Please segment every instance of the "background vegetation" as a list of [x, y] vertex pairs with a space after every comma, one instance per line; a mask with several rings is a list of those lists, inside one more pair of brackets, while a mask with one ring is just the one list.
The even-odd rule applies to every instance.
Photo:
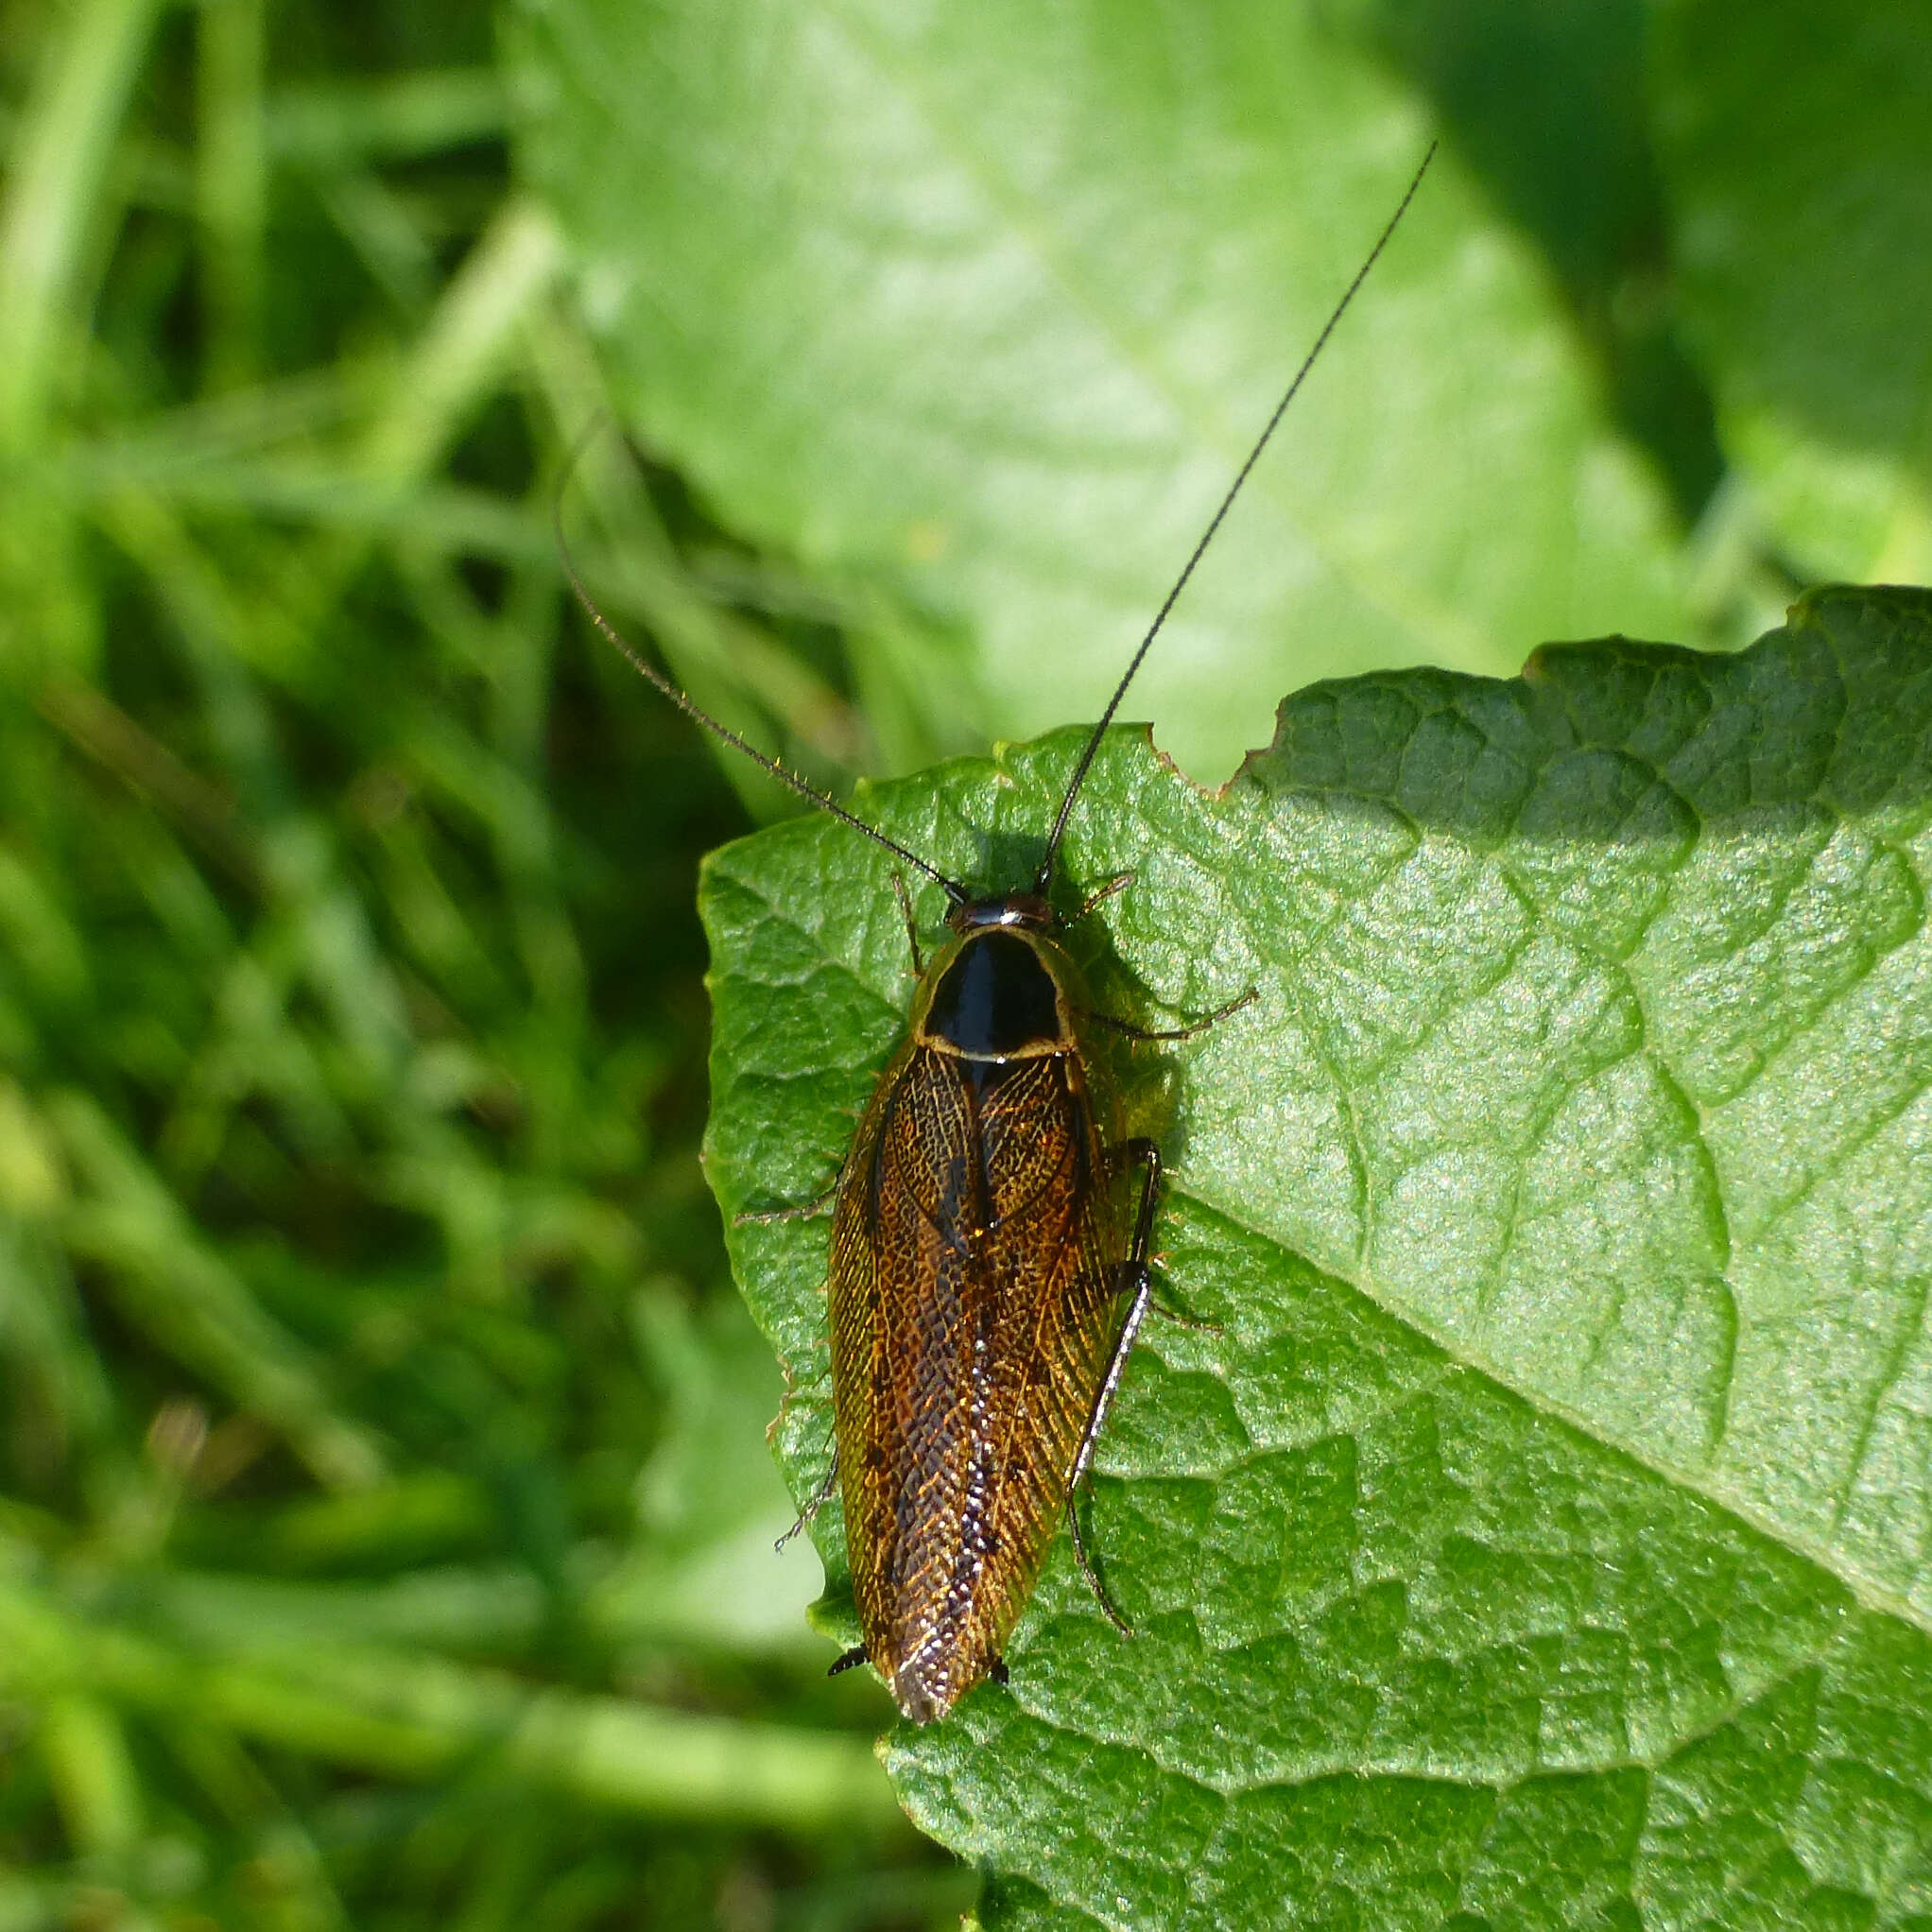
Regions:
[[[906, 1827], [870, 1748], [887, 1707], [861, 1673], [825, 1683], [810, 1553], [768, 1554], [791, 1509], [762, 1442], [781, 1384], [731, 1288], [696, 1150], [706, 1107], [698, 856], [776, 808], [589, 643], [563, 598], [550, 516], [566, 449], [605, 410], [645, 448], [593, 444], [577, 477], [592, 582], [710, 703], [830, 780], [1085, 715], [1254, 415], [1438, 125], [1448, 147], [1428, 205], [1294, 427], [1295, 450], [1141, 702], [1202, 771], [1218, 776], [1304, 677], [1431, 657], [1506, 673], [1544, 635], [1621, 628], [1737, 644], [1804, 578], [1927, 576], [1932, 198], [1923, 6], [1872, 7], [1825, 36], [1808, 7], [1703, 4], [1201, 9], [1217, 34], [1285, 20], [1309, 42], [1306, 100], [1241, 99], [1233, 176], [1166, 117], [1193, 44], [1183, 15], [1130, 88], [1100, 57], [1157, 9], [1053, 10], [1044, 43], [992, 12], [957, 45], [901, 34], [883, 11], [796, 9], [18, 0], [0, 13], [8, 161], [0, 269], [0, 1925], [867, 1925], [950, 1923], [975, 1886]], [[1003, 234], [1068, 210], [1065, 276], [1132, 352], [1130, 382], [994, 250], [975, 248], [952, 181], [898, 141], [906, 98], [1013, 163]]]

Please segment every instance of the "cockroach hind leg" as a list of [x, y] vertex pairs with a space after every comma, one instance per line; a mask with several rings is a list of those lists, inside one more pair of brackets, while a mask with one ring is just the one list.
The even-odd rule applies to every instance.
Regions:
[[1193, 1332], [1217, 1336], [1226, 1333], [1223, 1324], [1197, 1316], [1164, 1293], [1152, 1293], [1149, 1298], [1148, 1308], [1150, 1313], [1170, 1325]]
[[1112, 1600], [1090, 1558], [1079, 1521], [1077, 1494], [1069, 1494], [1067, 1508], [1068, 1523], [1077, 1561], [1089, 1588], [1103, 1613], [1123, 1639], [1131, 1639], [1136, 1633]]
[[862, 1646], [856, 1646], [846, 1651], [829, 1666], [826, 1674], [828, 1678], [836, 1677], [868, 1662], [867, 1652]]
[[1146, 1260], [1162, 1163], [1153, 1142], [1138, 1138], [1119, 1144], [1112, 1152], [1116, 1164], [1141, 1167], [1143, 1182], [1130, 1253], [1119, 1272], [1119, 1291], [1131, 1297], [1091, 1409], [1069, 1475], [1066, 1495], [1067, 1520], [1078, 1563], [1101, 1609], [1123, 1637], [1131, 1637], [1134, 1631], [1113, 1604], [1090, 1560], [1078, 1515], [1078, 1500], [1091, 1462], [1095, 1445], [1123, 1375], [1151, 1296], [1151, 1275]]
[[1009, 1669], [1003, 1656], [994, 1655], [988, 1664], [987, 1676], [992, 1682], [1003, 1687], [1008, 1687], [1009, 1681]]

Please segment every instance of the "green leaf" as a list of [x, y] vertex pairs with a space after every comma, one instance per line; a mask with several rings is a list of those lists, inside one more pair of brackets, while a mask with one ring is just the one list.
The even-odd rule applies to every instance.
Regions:
[[[728, 525], [848, 587], [865, 681], [890, 674], [942, 744], [1096, 715], [1125, 643], [1144, 630], [1290, 374], [1393, 209], [1428, 140], [1423, 116], [1370, 62], [1302, 10], [1229, 0], [1173, 9], [1118, 0], [910, 9], [877, 0], [698, 8], [607, 0], [526, 0], [512, 42], [524, 174], [557, 210], [629, 423], [705, 492]], [[1188, 769], [1229, 771], [1285, 681], [1420, 661], [1492, 673], [1514, 669], [1522, 639], [1627, 625], [1682, 635], [1676, 548], [1651, 481], [1612, 435], [1553, 287], [1445, 154], [1180, 609], [1140, 697]]]
[[[942, 1725], [894, 1734], [887, 1761], [916, 1820], [993, 1874], [987, 1922], [1197, 1926], [1301, 1923], [1901, 1924], [1932, 1909], [1932, 1388], [1924, 1229], [1932, 1223], [1932, 953], [1922, 922], [1932, 793], [1932, 593], [1818, 592], [1747, 653], [1729, 659], [1619, 641], [1547, 647], [1508, 683], [1421, 670], [1312, 687], [1284, 704], [1277, 741], [1218, 796], [1197, 791], [1130, 729], [1110, 734], [1073, 819], [1062, 899], [1127, 867], [1135, 882], [1071, 935], [1106, 1009], [1157, 1022], [1256, 987], [1258, 1001], [1190, 1047], [1116, 1056], [1130, 1113], [1172, 1162], [1158, 1233], [1172, 1295], [1218, 1330], [1148, 1322], [1100, 1443], [1090, 1523], [1108, 1580], [1139, 1638], [1122, 1645], [1082, 1586], [1062, 1536], [1008, 1652], [1011, 1688], [981, 1687]], [[710, 1173], [727, 1215], [817, 1196], [904, 1021], [908, 964], [886, 855], [818, 818], [764, 833], [714, 855], [704, 884], [716, 1012]], [[971, 882], [1024, 879], [1080, 740], [1066, 733], [861, 796], [871, 821]], [[821, 1221], [733, 1225], [737, 1272], [795, 1391], [780, 1431], [795, 1494], [812, 1493], [829, 1458]], [[835, 1590], [844, 1576], [837, 1503], [817, 1527]]]
[[1932, 571], [1932, 365], [1923, 350], [1932, 283], [1932, 65], [1925, 58], [1932, 10], [1925, 0], [1884, 0], [1839, 14], [1790, 0], [1752, 8], [1748, 33], [1725, 0], [1657, 0], [1653, 38], [1655, 119], [1685, 311], [1721, 403], [1726, 443], [1772, 530], [1803, 573], [1923, 580]]

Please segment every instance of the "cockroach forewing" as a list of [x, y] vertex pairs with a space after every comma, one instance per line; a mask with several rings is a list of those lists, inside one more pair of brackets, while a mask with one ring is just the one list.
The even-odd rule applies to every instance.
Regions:
[[1104, 1375], [1118, 1321], [1126, 1219], [1103, 1130], [1112, 1130], [1112, 1100], [1095, 1094], [1079, 1052], [1069, 1047], [1000, 1062], [975, 1061], [922, 1043], [915, 1034], [883, 1074], [841, 1179], [834, 1219], [830, 1275], [834, 1394], [849, 1556], [866, 1651], [908, 1717], [939, 1716], [989, 1672], [1020, 1613], [1068, 1497], [1070, 1475]]

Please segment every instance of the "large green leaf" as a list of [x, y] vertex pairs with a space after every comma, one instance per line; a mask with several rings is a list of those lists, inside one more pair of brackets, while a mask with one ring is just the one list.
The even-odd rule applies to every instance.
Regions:
[[[1661, 183], [1652, 150], [1645, 58], [1647, 0], [1561, 0], [1527, 8], [1518, 0], [1324, 0], [1327, 18], [1341, 18], [1428, 99], [1444, 134], [1496, 208], [1532, 240], [1562, 289], [1574, 330], [1592, 349], [1608, 414], [1653, 458], [1685, 518], [1699, 519], [1724, 473], [1706, 382], [1686, 354], [1673, 302]], [[1743, 610], [1721, 620], [1733, 643], [1749, 641]], [[1706, 578], [1705, 605], [1717, 616], [1711, 595], [1743, 588], [1736, 576], [1727, 583]]]
[[1921, 578], [1932, 576], [1932, 357], [1926, 354], [1926, 318], [1932, 306], [1932, 6], [1925, 0], [1881, 0], [1851, 9], [1821, 9], [1803, 0], [1768, 0], [1744, 17], [1726, 0], [1654, 0], [1652, 44], [1657, 138], [1674, 216], [1673, 242], [1686, 312], [1723, 409], [1725, 440], [1777, 539], [1803, 571]]
[[[1277, 741], [1218, 796], [1197, 791], [1128, 729], [1109, 737], [1072, 824], [1062, 892], [1132, 868], [1134, 886], [1075, 931], [1104, 1005], [1146, 1019], [1202, 1009], [1252, 984], [1259, 1000], [1188, 1049], [1120, 1057], [1130, 1110], [1173, 1162], [1159, 1233], [1173, 1294], [1218, 1329], [1149, 1324], [1100, 1447], [1092, 1532], [1138, 1641], [1122, 1645], [1081, 1586], [1062, 1537], [1009, 1652], [1011, 1688], [976, 1691], [944, 1725], [895, 1733], [888, 1761], [916, 1820], [994, 1874], [989, 1918], [1171, 1926], [1302, 1923], [1901, 1924], [1932, 1912], [1932, 953], [1922, 921], [1932, 804], [1932, 594], [1827, 592], [1736, 659], [1616, 641], [1546, 648], [1508, 683], [1422, 670], [1313, 687], [1285, 704]], [[716, 1019], [710, 1173], [726, 1212], [811, 1199], [824, 1187], [906, 1010], [907, 954], [883, 854], [817, 819], [727, 847], [706, 873]], [[1079, 738], [1066, 733], [862, 796], [871, 819], [968, 880], [1024, 879]], [[828, 1462], [823, 1221], [735, 1224], [735, 1266], [795, 1390], [780, 1429], [795, 1493], [811, 1493]], [[817, 1525], [835, 1596], [845, 1573], [837, 1503]]]
[[[706, 492], [727, 523], [851, 590], [857, 639], [870, 692], [883, 635], [952, 639], [948, 676], [928, 650], [896, 672], [941, 743], [1095, 715], [1128, 641], [1145, 626], [1285, 380], [1390, 212], [1428, 137], [1422, 115], [1309, 9], [1229, 0], [1175, 9], [1140, 0], [910, 9], [884, 0], [758, 0], [727, 9], [598, 0], [525, 0], [513, 36], [525, 175], [558, 209], [629, 423]], [[1649, 479], [1612, 435], [1546, 277], [1445, 156], [1183, 603], [1141, 697], [1189, 769], [1230, 771], [1267, 707], [1290, 679], [1419, 662], [1492, 672], [1514, 668], [1523, 637], [1586, 634], [1613, 623], [1682, 635], [1674, 546]]]

